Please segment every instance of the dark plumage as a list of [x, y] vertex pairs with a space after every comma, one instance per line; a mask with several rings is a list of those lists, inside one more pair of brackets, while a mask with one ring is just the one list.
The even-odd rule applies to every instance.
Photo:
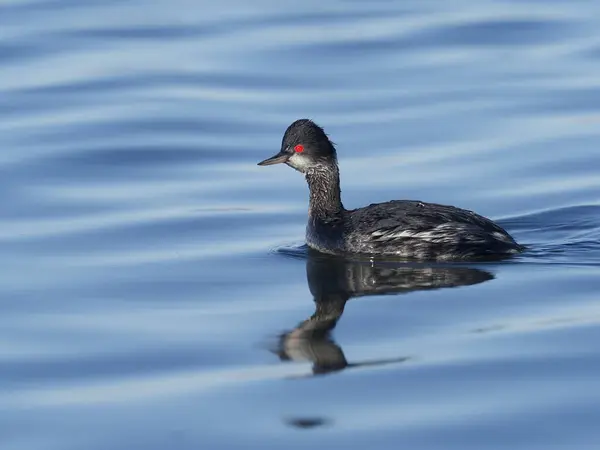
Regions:
[[417, 201], [399, 200], [376, 204], [353, 210], [346, 210], [341, 201], [339, 174], [335, 147], [321, 128], [307, 118], [293, 122], [286, 130], [279, 153], [258, 165], [284, 163], [305, 174], [310, 189], [309, 217], [306, 235], [306, 241], [309, 246], [322, 252], [335, 254], [352, 253], [371, 255], [390, 255], [419, 260], [459, 260], [504, 257], [524, 250], [507, 232], [492, 221], [473, 212], [455, 207]]

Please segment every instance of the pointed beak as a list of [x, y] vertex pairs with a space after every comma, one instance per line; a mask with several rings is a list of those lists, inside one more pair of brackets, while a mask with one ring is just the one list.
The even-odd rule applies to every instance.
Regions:
[[280, 151], [280, 152], [273, 156], [258, 163], [259, 166], [264, 166], [276, 164], [280, 163], [284, 163], [288, 160], [291, 155], [282, 151]]

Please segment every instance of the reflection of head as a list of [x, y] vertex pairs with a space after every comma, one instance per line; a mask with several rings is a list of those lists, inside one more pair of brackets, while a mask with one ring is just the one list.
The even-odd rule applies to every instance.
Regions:
[[[343, 313], [346, 302], [353, 297], [371, 295], [400, 294], [415, 291], [464, 286], [481, 283], [495, 278], [492, 274], [482, 270], [465, 267], [431, 266], [427, 267], [402, 265], [381, 262], [379, 263], [351, 261], [342, 258], [323, 255], [313, 251], [309, 251], [306, 267], [308, 284], [315, 303], [315, 312], [310, 318], [302, 322], [293, 330], [282, 335], [279, 342], [277, 353], [281, 360], [310, 361], [313, 363], [313, 374], [321, 374], [340, 370], [352, 365], [346, 361], [343, 351], [332, 339], [330, 333]], [[360, 363], [354, 365], [392, 363], [406, 358]]]

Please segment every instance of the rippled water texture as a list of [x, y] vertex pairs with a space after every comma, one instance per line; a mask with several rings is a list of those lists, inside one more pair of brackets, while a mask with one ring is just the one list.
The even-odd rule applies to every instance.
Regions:
[[[340, 1], [151, 1], [5, 0], [0, 6], [0, 356], [0, 438], [2, 450], [374, 448], [428, 450], [593, 450], [600, 444], [600, 296], [600, 4], [595, 1]], [[310, 117], [325, 127], [338, 146], [345, 203], [348, 208], [399, 197], [454, 204], [496, 219], [530, 249], [523, 256], [501, 263], [446, 265], [404, 265], [332, 259], [313, 254], [302, 247], [308, 195], [302, 176], [286, 167], [256, 167], [257, 162], [277, 152], [285, 126], [298, 117]]]

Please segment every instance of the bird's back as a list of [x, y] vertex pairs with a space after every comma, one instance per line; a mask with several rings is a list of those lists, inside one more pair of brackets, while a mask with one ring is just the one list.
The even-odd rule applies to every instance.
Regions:
[[347, 211], [345, 240], [348, 251], [370, 254], [389, 255], [419, 259], [454, 260], [483, 258], [493, 255], [505, 255], [517, 253], [522, 249], [506, 231], [490, 220], [473, 212], [451, 206], [415, 201], [397, 200], [384, 203], [370, 205], [359, 209]]

